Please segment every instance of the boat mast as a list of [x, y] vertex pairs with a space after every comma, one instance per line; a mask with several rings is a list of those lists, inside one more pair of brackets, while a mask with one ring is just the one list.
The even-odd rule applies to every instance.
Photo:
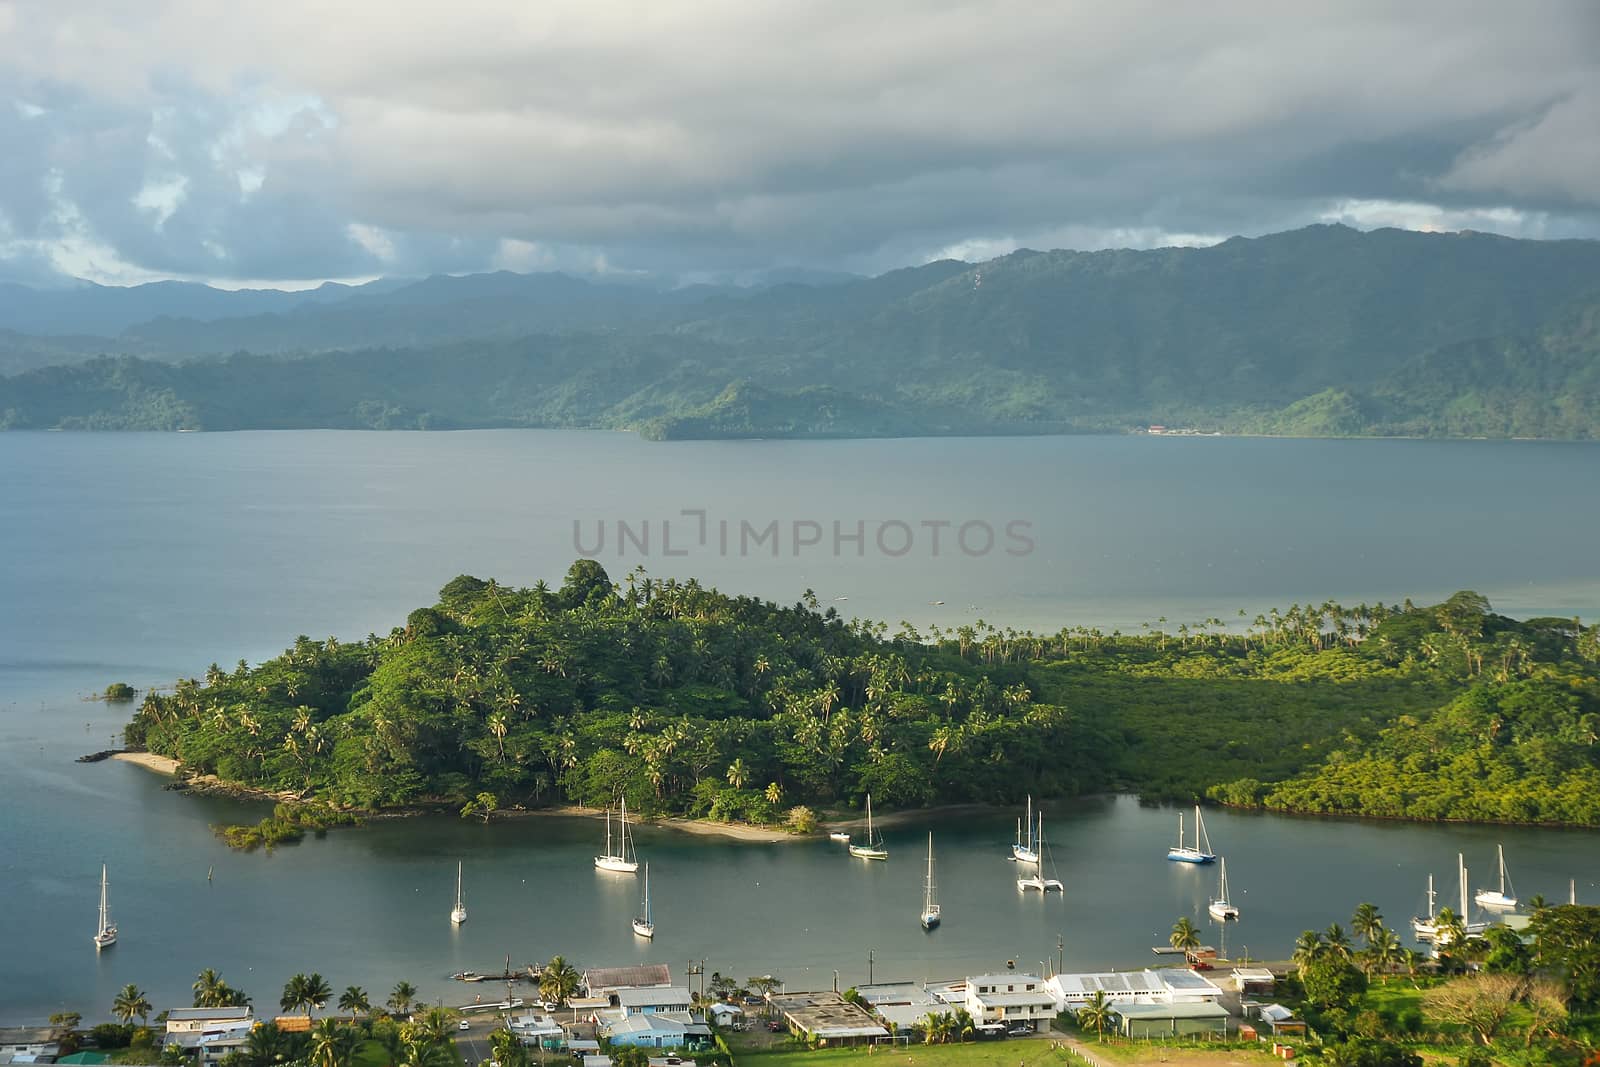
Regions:
[[462, 872], [463, 868], [462, 861], [458, 861], [458, 885], [456, 897], [456, 909], [463, 909], [463, 887]]
[[874, 846], [875, 842], [873, 831], [871, 803], [870, 792], [866, 797], [867, 835], [869, 847]]
[[611, 830], [611, 809], [609, 804], [606, 810], [606, 839], [605, 856], [613, 856], [611, 843], [612, 839]]
[[628, 841], [626, 817], [626, 801], [625, 796], [621, 799], [620, 813], [619, 848], [619, 855], [626, 862], [628, 855]]
[[1502, 898], [1504, 898], [1506, 889], [1506, 870], [1503, 852], [1503, 845], [1497, 845], [1497, 852], [1499, 872], [1499, 891]]
[[933, 836], [930, 830], [928, 841], [927, 875], [925, 885], [925, 896], [924, 913], [931, 911], [933, 896]]
[[652, 924], [651, 905], [650, 898], [648, 865], [646, 862], [644, 870], [644, 918], [647, 925]]
[[1460, 882], [1460, 913], [1464, 924], [1467, 920], [1468, 912], [1468, 873], [1463, 854], [1458, 853], [1458, 866]]
[[1181, 851], [1185, 846], [1185, 840], [1184, 815], [1181, 811], [1179, 817], [1179, 832], [1177, 845], [1177, 849]]
[[1025, 847], [1031, 850], [1036, 848], [1033, 833], [1033, 820], [1031, 808], [1031, 794], [1029, 794], [1027, 800], [1027, 815], [1026, 820], [1028, 828], [1028, 838], [1025, 843]]
[[1434, 876], [1430, 873], [1428, 877], [1428, 916], [1430, 920], [1436, 918], [1436, 896], [1434, 884]]
[[99, 935], [104, 935], [108, 927], [108, 893], [107, 870], [106, 865], [102, 864], [102, 879], [99, 912]]

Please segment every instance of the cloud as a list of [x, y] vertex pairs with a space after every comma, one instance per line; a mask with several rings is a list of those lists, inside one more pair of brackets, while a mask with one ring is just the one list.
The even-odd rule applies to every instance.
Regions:
[[821, 0], [804, 6], [711, 0], [645, 8], [571, 1], [460, 0], [447, 6], [349, 0], [334, 13], [310, 0], [259, 5], [23, 0], [0, 6], [0, 132], [0, 206], [20, 241], [64, 241], [59, 205], [71, 204], [82, 231], [143, 271], [226, 278], [346, 276], [512, 266], [729, 271], [785, 263], [879, 270], [950, 251], [1199, 242], [1330, 218], [1552, 233], [1600, 234], [1600, 81], [1593, 43], [1600, 38], [1600, 8], [1581, 0], [1543, 4], [1537, 19], [1504, 4], [1362, 0], [1312, 9], [1254, 0], [1217, 5], [967, 2], [956, 0]]

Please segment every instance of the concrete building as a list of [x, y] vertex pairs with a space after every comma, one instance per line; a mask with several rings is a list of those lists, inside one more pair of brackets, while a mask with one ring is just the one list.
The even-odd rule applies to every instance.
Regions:
[[1231, 971], [1230, 977], [1236, 991], [1242, 994], [1272, 993], [1275, 988], [1276, 977], [1271, 970], [1264, 968], [1236, 968]]
[[928, 1014], [949, 1010], [949, 1005], [920, 984], [911, 982], [856, 986], [857, 993], [876, 1015], [885, 1021], [893, 1023], [897, 1030], [903, 1032], [920, 1027]]
[[212, 1008], [176, 1008], [168, 1011], [164, 1044], [197, 1053], [200, 1067], [211, 1067], [224, 1057], [244, 1047], [257, 1022], [249, 1005]]
[[827, 1047], [867, 1044], [889, 1036], [888, 1030], [880, 1024], [863, 1007], [844, 1001], [839, 994], [831, 991], [776, 994], [769, 997], [769, 1003], [785, 1020], [792, 1033]]
[[552, 1051], [558, 1051], [566, 1047], [565, 1030], [554, 1018], [536, 1013], [528, 1012], [508, 1017], [507, 1021], [509, 1029], [527, 1046], [537, 1047]]
[[1140, 971], [1057, 974], [1044, 983], [1053, 995], [1056, 1011], [1076, 1010], [1093, 999], [1097, 993], [1103, 993], [1112, 1005], [1133, 1004], [1215, 1003], [1222, 998], [1223, 989], [1202, 975], [1184, 968], [1166, 968]]
[[741, 1029], [745, 1023], [745, 1012], [742, 1006], [724, 1002], [718, 1002], [709, 1006], [707, 1010], [708, 1021], [719, 1028], [724, 1027], [734, 1029]]
[[242, 1022], [254, 1022], [253, 1009], [250, 1005], [210, 1008], [175, 1008], [167, 1011], [166, 1034], [197, 1033], [229, 1026]]
[[1226, 1035], [1229, 1015], [1226, 1009], [1216, 1002], [1196, 1002], [1182, 1003], [1122, 1003], [1116, 1008], [1119, 1030], [1123, 1035], [1132, 1038], [1185, 1037], [1209, 1037]]
[[1039, 977], [1025, 974], [1006, 973], [974, 976], [966, 978], [963, 1005], [978, 1025], [1001, 1023], [1010, 1028], [1025, 1027], [1030, 1030], [1037, 1030], [1039, 1020], [1051, 1020], [1057, 1013], [1055, 995]]

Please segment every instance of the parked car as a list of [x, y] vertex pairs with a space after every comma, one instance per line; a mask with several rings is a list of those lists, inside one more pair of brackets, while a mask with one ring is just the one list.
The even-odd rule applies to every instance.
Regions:
[[1021, 1024], [1010, 1027], [1007, 1031], [1008, 1035], [1014, 1037], [1027, 1036], [1035, 1033], [1034, 1029], [1030, 1026]]
[[784, 1031], [784, 1024], [775, 1020], [767, 1022], [767, 1029], [773, 1033], [780, 1033]]

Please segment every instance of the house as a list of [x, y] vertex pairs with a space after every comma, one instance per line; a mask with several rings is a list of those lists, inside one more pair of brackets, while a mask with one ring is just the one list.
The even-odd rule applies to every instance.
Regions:
[[710, 1047], [713, 1035], [704, 1022], [685, 1012], [654, 1012], [654, 1013], [630, 1015], [607, 1026], [606, 1035], [612, 1046], [628, 1046], [648, 1048], [687, 1048], [694, 1049]]
[[508, 1017], [507, 1022], [508, 1028], [526, 1045], [553, 1051], [558, 1051], [566, 1047], [565, 1031], [562, 1026], [549, 1016], [527, 1012], [519, 1015]]
[[686, 987], [678, 986], [621, 988], [615, 990], [613, 998], [617, 1007], [621, 1009], [624, 1016], [662, 1012], [688, 1012], [692, 1005], [692, 996]]
[[243, 1022], [254, 1022], [253, 1010], [250, 1005], [210, 1008], [174, 1008], [167, 1011], [166, 1034], [195, 1033], [231, 1026]]
[[1024, 1027], [1035, 1031], [1039, 1019], [1050, 1020], [1057, 1014], [1055, 994], [1039, 977], [1025, 974], [1008, 973], [976, 976], [966, 978], [963, 1005], [977, 1025], [1003, 1023], [1009, 1028]]
[[0, 1027], [0, 1058], [7, 1058], [4, 1062], [17, 1063], [53, 1063], [60, 1050], [57, 1032], [54, 1028]]
[[591, 996], [603, 995], [620, 989], [671, 986], [673, 981], [670, 969], [666, 964], [643, 964], [631, 966], [593, 968], [583, 973], [583, 980]]
[[197, 1054], [200, 1067], [209, 1067], [245, 1045], [256, 1024], [252, 1008], [247, 1005], [211, 1008], [177, 1008], [168, 1010], [164, 1043]]
[[1246, 1013], [1256, 1015], [1269, 1027], [1271, 1034], [1274, 1038], [1289, 1036], [1305, 1037], [1307, 1033], [1306, 1021], [1294, 1018], [1291, 1010], [1279, 1004], [1267, 1004], [1246, 1006]]
[[1127, 1003], [1118, 1005], [1115, 1010], [1119, 1031], [1125, 1036], [1132, 1038], [1226, 1036], [1229, 1014], [1219, 1003], [1202, 1001], [1181, 1003]]
[[721, 1002], [711, 1004], [707, 1010], [707, 1018], [715, 1027], [736, 1029], [741, 1028], [744, 1024], [745, 1013], [743, 1008], [737, 1005]]
[[792, 1033], [826, 1047], [864, 1044], [889, 1036], [888, 1030], [874, 1019], [864, 1008], [846, 1001], [835, 991], [774, 994], [769, 997], [769, 1003], [785, 1020]]
[[1272, 993], [1275, 987], [1275, 976], [1271, 970], [1264, 968], [1234, 968], [1230, 976], [1236, 990], [1241, 994]]

